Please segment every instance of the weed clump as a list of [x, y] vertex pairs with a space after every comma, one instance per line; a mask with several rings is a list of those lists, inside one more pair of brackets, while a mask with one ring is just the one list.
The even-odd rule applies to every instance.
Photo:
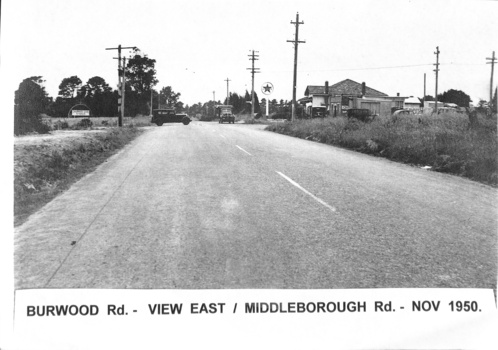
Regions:
[[387, 117], [377, 119], [369, 123], [343, 117], [306, 120], [298, 120], [292, 123], [281, 123], [269, 126], [267, 130], [318, 142], [339, 146], [357, 151], [387, 158], [392, 160], [422, 166], [430, 166], [433, 170], [462, 176], [481, 182], [498, 186], [498, 175], [496, 154], [498, 150], [497, 141], [496, 115], [492, 118], [479, 116], [478, 121], [471, 124], [468, 118], [464, 115], [443, 114], [436, 116], [412, 116], [395, 120]]
[[90, 170], [99, 164], [138, 135], [141, 131], [137, 128], [114, 128], [86, 137], [81, 141], [58, 144], [43, 143], [34, 145], [26, 144], [15, 145], [14, 150], [14, 205], [15, 223], [19, 224], [31, 213]]

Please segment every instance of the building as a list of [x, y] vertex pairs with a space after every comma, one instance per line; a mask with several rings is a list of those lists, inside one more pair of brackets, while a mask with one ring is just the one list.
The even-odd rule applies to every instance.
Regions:
[[419, 99], [415, 97], [411, 96], [407, 98], [406, 98], [404, 102], [405, 104], [404, 108], [414, 110], [420, 110], [422, 105]]
[[404, 103], [405, 97], [396, 96], [392, 97], [368, 86], [364, 83], [358, 83], [350, 79], [345, 80], [329, 86], [327, 82], [324, 86], [309, 85], [304, 92], [306, 97], [299, 100], [301, 104], [305, 105], [307, 114], [313, 117], [327, 115], [335, 116], [340, 115], [350, 108], [360, 108], [369, 109], [372, 114], [390, 114], [393, 107], [400, 108], [404, 108]]

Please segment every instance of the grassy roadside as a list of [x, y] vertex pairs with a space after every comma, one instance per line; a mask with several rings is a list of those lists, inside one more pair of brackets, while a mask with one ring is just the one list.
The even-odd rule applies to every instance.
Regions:
[[353, 119], [349, 120], [343, 117], [308, 120], [299, 120], [292, 123], [279, 123], [268, 126], [266, 130], [314, 141], [339, 146], [360, 152], [383, 157], [396, 161], [419, 166], [428, 166], [432, 170], [461, 176], [496, 187], [498, 183], [497, 156], [497, 125], [496, 116], [489, 118], [479, 115], [479, 125], [471, 129], [468, 118], [464, 115], [442, 115], [437, 116], [411, 117], [401, 118], [394, 122], [391, 118], [379, 118], [370, 123], [363, 123]]
[[14, 226], [21, 225], [33, 213], [62, 192], [68, 189], [73, 183], [92, 170], [125, 145], [142, 133], [143, 129], [131, 127], [111, 128], [83, 134], [79, 137], [49, 138], [40, 142], [20, 142], [14, 144]]

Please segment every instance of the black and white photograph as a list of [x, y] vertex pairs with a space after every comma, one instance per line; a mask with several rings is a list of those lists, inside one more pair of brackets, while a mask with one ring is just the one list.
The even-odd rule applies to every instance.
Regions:
[[[494, 348], [498, 341], [489, 331], [498, 324], [496, 303], [498, 235], [497, 105], [498, 1], [352, 0], [231, 1], [225, 0], [99, 0], [9, 0], [1, 2], [1, 93], [4, 130], [2, 150], [4, 199], [2, 203], [2, 310], [6, 310], [0, 328], [8, 340], [0, 349], [218, 348], [324, 348], [377, 349]], [[173, 344], [160, 340], [165, 327]], [[148, 341], [132, 337], [134, 331]], [[114, 344], [106, 335], [120, 338]]]

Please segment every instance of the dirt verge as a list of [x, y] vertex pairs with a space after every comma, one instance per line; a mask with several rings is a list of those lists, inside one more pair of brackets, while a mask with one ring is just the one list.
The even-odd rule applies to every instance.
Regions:
[[126, 128], [109, 128], [93, 130], [65, 130], [55, 131], [47, 135], [27, 135], [15, 138], [14, 145], [14, 225], [17, 226], [23, 223], [32, 214], [59, 194], [63, 192], [84, 175], [92, 171], [100, 164], [140, 134], [147, 128], [124, 127]]

